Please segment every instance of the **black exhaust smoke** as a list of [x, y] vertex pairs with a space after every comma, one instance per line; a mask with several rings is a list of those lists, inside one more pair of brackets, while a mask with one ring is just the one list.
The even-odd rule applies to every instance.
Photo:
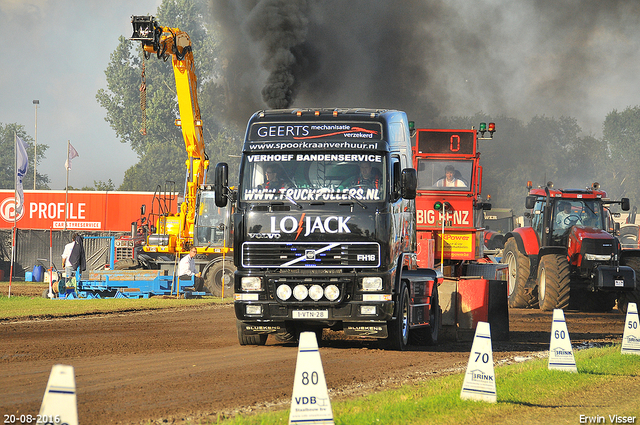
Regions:
[[435, 7], [421, 0], [404, 1], [399, 3], [365, 0], [211, 0], [213, 17], [219, 26], [223, 40], [225, 99], [228, 118], [238, 123], [244, 123], [252, 113], [267, 106], [271, 108], [287, 108], [299, 104], [316, 107], [357, 106], [397, 108], [406, 111], [425, 126], [437, 113], [431, 101], [445, 91], [440, 84], [431, 84], [428, 68], [439, 56], [426, 31], [425, 18]]
[[261, 94], [264, 101], [270, 108], [287, 108], [292, 104], [298, 83], [296, 72], [299, 68], [300, 58], [298, 57], [302, 44], [306, 41], [308, 21], [306, 16], [308, 8], [306, 0], [260, 0], [251, 11], [246, 22], [246, 27], [252, 40], [262, 45], [264, 49], [264, 54], [261, 64], [270, 73]]

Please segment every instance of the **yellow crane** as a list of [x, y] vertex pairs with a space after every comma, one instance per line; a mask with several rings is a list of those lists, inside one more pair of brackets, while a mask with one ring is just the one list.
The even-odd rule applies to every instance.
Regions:
[[180, 117], [174, 123], [181, 128], [187, 154], [184, 199], [177, 214], [165, 213], [158, 218], [155, 230], [147, 237], [147, 242], [143, 248], [144, 252], [179, 255], [187, 253], [192, 245], [197, 247], [199, 255], [196, 262], [205, 279], [207, 286], [222, 288], [220, 280], [225, 279], [225, 293], [231, 284], [233, 268], [232, 258], [228, 258], [224, 261], [225, 254], [230, 253], [230, 212], [228, 208], [216, 208], [214, 201], [214, 193], [211, 186], [206, 184], [206, 174], [209, 164], [209, 160], [205, 152], [201, 115], [197, 97], [197, 84], [191, 40], [188, 34], [178, 28], [160, 26], [154, 16], [132, 16], [133, 33], [130, 39], [141, 42], [145, 59], [149, 59], [152, 54], [165, 61], [171, 58], [174, 73]]

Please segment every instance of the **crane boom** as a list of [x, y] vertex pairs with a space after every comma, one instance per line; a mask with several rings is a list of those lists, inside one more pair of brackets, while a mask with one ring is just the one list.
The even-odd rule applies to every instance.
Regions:
[[[158, 59], [168, 60], [171, 56], [174, 73], [180, 117], [174, 123], [181, 128], [188, 157], [186, 164], [185, 198], [178, 215], [178, 227], [177, 238], [172, 238], [168, 241], [169, 251], [185, 251], [193, 241], [193, 230], [196, 213], [197, 193], [199, 186], [205, 182], [209, 161], [205, 151], [203, 136], [202, 123], [197, 95], [197, 83], [191, 41], [187, 33], [177, 28], [160, 26], [153, 16], [132, 16], [133, 34], [130, 39], [141, 42], [145, 58], [149, 58], [154, 53]], [[159, 233], [175, 233], [175, 223], [171, 224], [165, 217], [164, 223], [159, 223]], [[174, 227], [174, 232], [162, 231], [161, 227], [168, 228]]]

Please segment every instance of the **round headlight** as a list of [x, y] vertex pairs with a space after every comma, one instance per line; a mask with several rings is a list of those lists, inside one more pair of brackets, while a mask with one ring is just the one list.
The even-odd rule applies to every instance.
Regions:
[[325, 288], [324, 293], [326, 298], [331, 301], [335, 301], [339, 296], [340, 292], [337, 286], [335, 285], [330, 285]]
[[308, 289], [303, 285], [297, 285], [293, 290], [293, 295], [297, 300], [301, 301], [305, 299], [308, 295]]
[[315, 301], [317, 301], [321, 299], [323, 295], [323, 290], [321, 286], [317, 285], [312, 285], [309, 289], [309, 296]]
[[292, 290], [291, 289], [288, 285], [284, 284], [281, 284], [277, 289], [277, 296], [281, 299], [286, 301], [286, 300], [290, 298], [292, 294]]

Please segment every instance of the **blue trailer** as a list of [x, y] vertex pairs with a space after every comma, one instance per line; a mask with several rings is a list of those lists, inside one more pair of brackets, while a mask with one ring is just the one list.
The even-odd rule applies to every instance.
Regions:
[[90, 299], [113, 298], [128, 298], [132, 299], [147, 298], [154, 296], [180, 296], [186, 298], [207, 295], [207, 293], [194, 291], [194, 279], [188, 280], [179, 280], [170, 270], [161, 269], [114, 270], [114, 236], [88, 236], [84, 239], [109, 239], [109, 261], [106, 265], [108, 269], [86, 271], [82, 273], [76, 271], [74, 287], [60, 285], [59, 295], [58, 299]]
[[112, 298], [129, 298], [133, 299], [146, 298], [153, 296], [181, 296], [188, 298], [205, 295], [205, 292], [197, 292], [193, 290], [194, 280], [181, 280], [174, 276], [168, 274], [167, 270], [103, 270], [101, 271], [90, 271], [88, 279], [83, 279], [80, 274], [76, 272], [76, 288], [68, 288], [60, 298], [72, 299], [76, 298], [89, 299]]

